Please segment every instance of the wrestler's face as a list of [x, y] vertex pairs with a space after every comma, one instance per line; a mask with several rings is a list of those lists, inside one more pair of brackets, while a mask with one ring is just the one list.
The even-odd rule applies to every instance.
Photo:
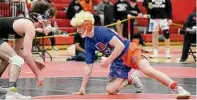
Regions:
[[35, 22], [34, 24], [35, 28], [42, 28], [43, 25], [38, 22]]
[[36, 22], [34, 24], [35, 28], [43, 28], [44, 27], [44, 23]]
[[77, 32], [82, 36], [80, 37], [85, 38], [87, 35], [87, 29], [85, 30], [80, 26], [77, 27]]

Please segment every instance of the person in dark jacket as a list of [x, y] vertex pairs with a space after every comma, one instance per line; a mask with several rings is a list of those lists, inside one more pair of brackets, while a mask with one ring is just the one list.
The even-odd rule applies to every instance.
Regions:
[[116, 24], [116, 29], [119, 35], [120, 34], [122, 37], [123, 35], [123, 24], [119, 21], [126, 19], [127, 19], [127, 13], [131, 7], [130, 6], [130, 5], [127, 0], [118, 0], [114, 5], [113, 7], [114, 11], [113, 10], [115, 19], [116, 20], [118, 24]]
[[[128, 17], [139, 17], [137, 16], [142, 17], [142, 14], [136, 2], [136, 0], [131, 0], [130, 3], [130, 8], [127, 12]], [[134, 31], [134, 23], [135, 19], [129, 19], [130, 21], [130, 37], [127, 35], [129, 34], [128, 31], [128, 21], [124, 22], [123, 27], [123, 37], [124, 37], [130, 40], [131, 42], [133, 37]]]
[[183, 28], [184, 32], [185, 30], [184, 36], [184, 40], [181, 59], [179, 62], [181, 63], [185, 63], [186, 59], [187, 61], [189, 49], [191, 45], [191, 43], [196, 43], [196, 32], [197, 28], [196, 19], [196, 11], [193, 12], [193, 13], [189, 15], [189, 16], [185, 22]]
[[79, 0], [73, 0], [69, 5], [67, 12], [67, 19], [71, 19], [74, 17], [72, 16], [76, 16], [74, 15], [79, 12], [83, 9], [79, 2], [81, 1]]
[[[97, 11], [101, 20], [101, 25], [104, 25], [104, 11], [106, 6], [113, 6], [113, 4], [108, 0], [104, 0], [98, 4], [97, 7]], [[110, 11], [108, 14], [111, 13]]]

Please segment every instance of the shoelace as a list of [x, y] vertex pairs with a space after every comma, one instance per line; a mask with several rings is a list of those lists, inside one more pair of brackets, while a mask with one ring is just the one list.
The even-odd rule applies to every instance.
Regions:
[[183, 88], [182, 90], [181, 87], [177, 87], [173, 90], [177, 93], [178, 93], [178, 94], [183, 92]]

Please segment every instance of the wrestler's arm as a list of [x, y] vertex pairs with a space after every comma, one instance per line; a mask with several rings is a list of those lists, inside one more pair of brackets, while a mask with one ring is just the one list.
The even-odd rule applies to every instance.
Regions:
[[95, 55], [95, 51], [92, 47], [88, 46], [91, 44], [86, 43], [85, 45], [86, 59], [86, 63], [84, 67], [84, 73], [82, 82], [81, 87], [78, 93], [76, 94], [84, 95], [85, 94], [85, 90], [88, 83], [88, 81], [91, 75], [93, 67], [94, 60], [95, 58], [94, 59]]
[[81, 85], [81, 89], [83, 89], [85, 91], [87, 84], [92, 72], [93, 66], [93, 64], [86, 64], [84, 68], [84, 73], [83, 80]]
[[35, 28], [33, 24], [34, 23], [28, 23], [26, 27], [25, 35], [24, 39], [23, 52], [23, 57], [25, 61], [36, 76], [36, 78], [38, 73], [39, 75], [39, 71], [37, 67], [36, 63], [34, 59], [31, 51], [32, 49], [32, 42], [35, 36]]
[[124, 49], [125, 48], [124, 44], [120, 41], [120, 39], [115, 36], [113, 36], [113, 37], [109, 42], [110, 45], [114, 46], [114, 49], [110, 56], [108, 58], [110, 62], [111, 62], [119, 56]]

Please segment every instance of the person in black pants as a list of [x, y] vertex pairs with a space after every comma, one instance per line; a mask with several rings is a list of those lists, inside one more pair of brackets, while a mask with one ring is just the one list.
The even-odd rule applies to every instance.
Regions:
[[118, 1], [114, 4], [113, 9], [114, 17], [116, 22], [117, 22], [116, 26], [116, 30], [118, 34], [124, 37], [123, 32], [123, 22], [122, 24], [121, 20], [127, 19], [127, 13], [130, 9], [131, 8], [129, 2], [126, 0], [116, 0]]
[[85, 61], [85, 56], [86, 58], [84, 46], [85, 44], [85, 39], [81, 38], [81, 37], [77, 32], [77, 35], [76, 33], [74, 37], [75, 39], [76, 52], [76, 56], [72, 59], [74, 60], [79, 61]]
[[[127, 13], [130, 17], [133, 17], [142, 16], [142, 15], [138, 6], [136, 2], [136, 0], [131, 0], [130, 3], [130, 8]], [[129, 19], [130, 21], [130, 31], [131, 29], [130, 33], [130, 37], [128, 35], [128, 21], [124, 22], [123, 27], [123, 37], [128, 38], [126, 39], [130, 38], [130, 41], [132, 40], [134, 32], [134, 23], [135, 19]]]
[[191, 43], [196, 43], [196, 27], [197, 29], [196, 22], [196, 11], [193, 12], [193, 13], [189, 15], [189, 16], [184, 24], [183, 29], [185, 31], [184, 34], [184, 40], [181, 59], [179, 62], [181, 63], [185, 63], [186, 59], [187, 61], [189, 49], [191, 45]]
[[[85, 39], [81, 37], [77, 32], [74, 36], [74, 38], [76, 50], [75, 49], [76, 55], [72, 57], [67, 59], [67, 61], [75, 60], [76, 61], [85, 61], [86, 55], [84, 46], [85, 44]], [[95, 60], [99, 59], [98, 58], [96, 54], [95, 56]]]

